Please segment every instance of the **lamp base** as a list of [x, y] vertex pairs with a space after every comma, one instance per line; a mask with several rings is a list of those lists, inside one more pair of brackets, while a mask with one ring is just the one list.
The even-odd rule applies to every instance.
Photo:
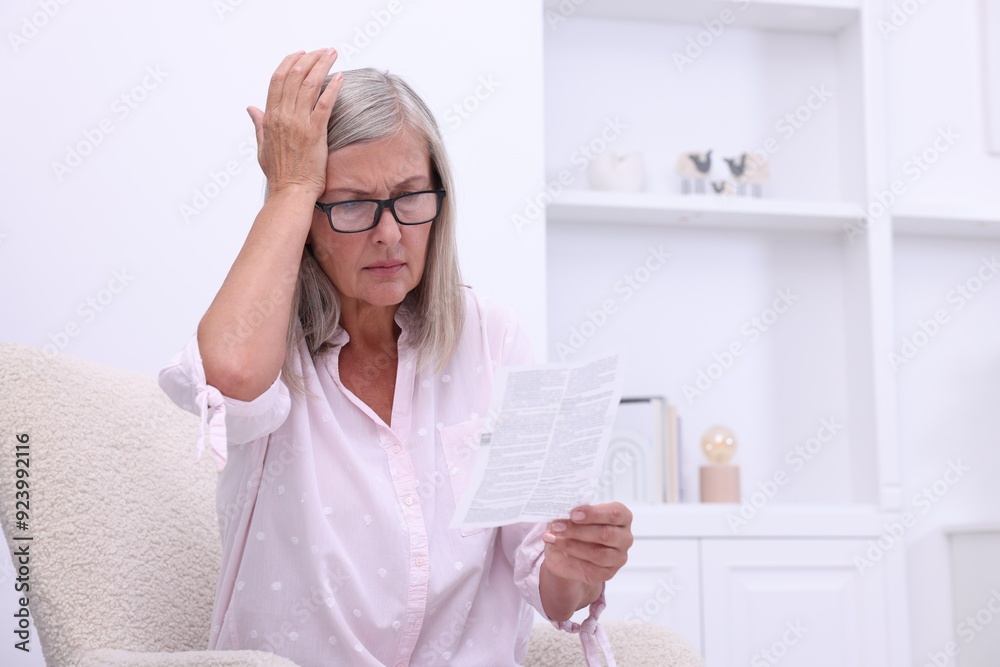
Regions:
[[739, 466], [728, 464], [715, 464], [700, 466], [700, 500], [704, 503], [740, 503], [740, 481]]

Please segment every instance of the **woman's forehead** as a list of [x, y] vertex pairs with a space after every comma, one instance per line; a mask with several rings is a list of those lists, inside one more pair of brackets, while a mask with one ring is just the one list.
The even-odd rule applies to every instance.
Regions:
[[376, 140], [354, 143], [331, 152], [328, 161], [328, 169], [329, 175], [347, 176], [351, 173], [368, 176], [375, 173], [392, 174], [396, 177], [407, 178], [416, 175], [430, 175], [430, 159], [426, 141], [411, 130]]

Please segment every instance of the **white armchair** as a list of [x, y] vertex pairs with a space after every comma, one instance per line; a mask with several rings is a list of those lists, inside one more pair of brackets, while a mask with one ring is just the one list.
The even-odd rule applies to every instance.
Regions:
[[[221, 557], [214, 498], [216, 472], [209, 456], [196, 463], [192, 453], [198, 427], [197, 418], [171, 404], [153, 379], [63, 356], [48, 360], [38, 348], [0, 343], [0, 432], [6, 440], [0, 447], [0, 520], [12, 552], [21, 544], [30, 544], [30, 609], [48, 665], [171, 667], [196, 665], [219, 666], [295, 667], [291, 661], [262, 651], [200, 651], [207, 645], [214, 589]], [[606, 628], [620, 665], [693, 666], [702, 664], [696, 653], [675, 634], [648, 624], [607, 624]], [[526, 664], [534, 667], [576, 665], [583, 659], [578, 637], [547, 626], [536, 628]], [[29, 507], [25, 529], [18, 528], [15, 512], [15, 434], [27, 433]], [[30, 542], [14, 542], [13, 536], [32, 537]]]

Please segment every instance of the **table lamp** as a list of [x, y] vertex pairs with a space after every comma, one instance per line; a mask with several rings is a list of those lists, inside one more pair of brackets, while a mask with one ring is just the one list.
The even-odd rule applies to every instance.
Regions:
[[701, 439], [701, 448], [709, 463], [700, 467], [700, 501], [707, 503], [738, 503], [740, 499], [740, 482], [739, 467], [729, 463], [737, 448], [737, 441], [734, 433], [724, 426], [716, 425], [706, 430]]

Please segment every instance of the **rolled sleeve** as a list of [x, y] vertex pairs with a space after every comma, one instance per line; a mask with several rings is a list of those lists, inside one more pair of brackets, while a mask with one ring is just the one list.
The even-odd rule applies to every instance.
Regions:
[[524, 600], [533, 607], [547, 620], [551, 621], [545, 612], [540, 597], [539, 583], [540, 568], [544, 558], [544, 542], [541, 538], [548, 526], [545, 522], [535, 524], [529, 523], [521, 523], [502, 526], [500, 531], [505, 553], [512, 554], [510, 558], [513, 569], [514, 584]]
[[184, 347], [159, 373], [158, 384], [171, 400], [180, 407], [198, 416], [201, 421], [195, 455], [200, 461], [207, 442], [219, 471], [226, 464], [228, 444], [242, 445], [274, 432], [284, 421], [290, 412], [290, 395], [280, 373], [267, 390], [251, 401], [243, 401], [225, 396], [215, 387], [207, 383], [196, 334], [188, 340]]
[[[581, 624], [571, 620], [557, 621], [550, 618], [544, 610], [540, 596], [540, 569], [544, 559], [545, 545], [542, 536], [547, 529], [547, 521], [535, 524], [529, 523], [513, 524], [501, 527], [501, 537], [504, 549], [512, 564], [514, 583], [521, 596], [558, 630], [580, 635], [586, 665], [596, 667], [602, 664], [598, 652], [599, 646], [609, 667], [614, 667], [615, 663], [611, 647], [605, 632], [598, 621], [605, 607], [605, 584], [601, 589], [599, 596], [589, 605], [588, 616]], [[591, 641], [588, 634], [597, 642]]]

